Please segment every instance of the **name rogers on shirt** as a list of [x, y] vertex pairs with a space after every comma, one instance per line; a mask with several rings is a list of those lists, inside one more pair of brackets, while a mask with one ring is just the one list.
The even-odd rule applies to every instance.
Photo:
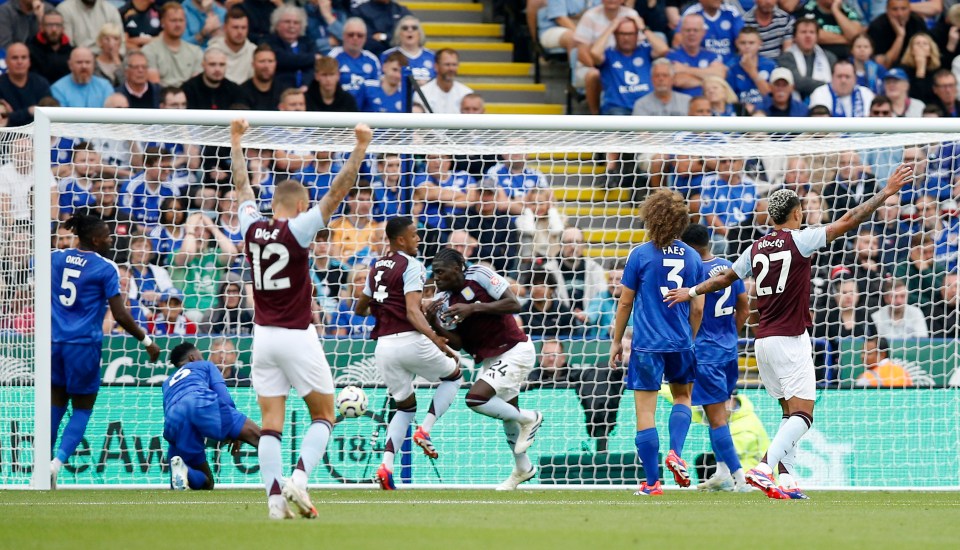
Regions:
[[757, 245], [760, 250], [767, 248], [773, 247], [782, 248], [785, 244], [782, 239], [777, 239], [772, 241], [760, 241]]

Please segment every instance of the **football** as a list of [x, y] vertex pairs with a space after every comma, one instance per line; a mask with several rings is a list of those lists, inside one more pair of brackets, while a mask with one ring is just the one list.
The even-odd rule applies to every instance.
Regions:
[[350, 385], [341, 390], [337, 398], [336, 402], [339, 413], [346, 418], [355, 418], [361, 416], [366, 412], [368, 405], [368, 399], [366, 394], [360, 387]]

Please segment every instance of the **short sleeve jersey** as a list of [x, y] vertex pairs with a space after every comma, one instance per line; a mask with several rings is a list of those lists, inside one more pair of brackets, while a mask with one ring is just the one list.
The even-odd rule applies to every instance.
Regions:
[[[737, 297], [746, 292], [743, 280], [737, 280], [734, 284], [723, 290], [706, 294], [702, 322], [695, 341], [695, 350], [699, 362], [707, 364], [725, 363], [738, 358], [738, 336], [735, 318], [735, 308]], [[705, 278], [710, 278], [733, 266], [729, 261], [719, 258], [704, 261]]]
[[407, 319], [406, 294], [413, 292], [423, 292], [425, 277], [425, 269], [420, 261], [402, 252], [393, 252], [387, 256], [377, 260], [371, 268], [362, 293], [371, 298], [371, 312], [376, 321], [371, 337], [376, 339], [382, 336], [418, 330]]
[[737, 259], [733, 267], [739, 278], [754, 277], [757, 296], [757, 307], [760, 317], [756, 334], [758, 338], [773, 336], [799, 336], [812, 326], [810, 311], [811, 271], [811, 256], [817, 250], [826, 246], [826, 226], [819, 226], [796, 231], [785, 229], [775, 230], [758, 240]]
[[51, 313], [52, 327], [52, 342], [57, 343], [84, 344], [101, 343], [103, 336], [102, 327], [108, 300], [120, 293], [118, 272], [116, 264], [102, 257], [97, 252], [75, 249], [53, 251], [52, 258], [52, 309]]
[[234, 404], [227, 391], [224, 379], [218, 367], [210, 361], [193, 361], [182, 366], [164, 381], [162, 385], [163, 403], [164, 409], [167, 410], [188, 395], [194, 395], [212, 400], [217, 399], [233, 407]]

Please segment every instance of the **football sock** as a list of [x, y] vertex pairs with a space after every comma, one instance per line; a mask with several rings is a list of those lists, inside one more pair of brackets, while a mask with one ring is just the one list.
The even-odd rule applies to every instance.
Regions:
[[262, 430], [258, 448], [258, 455], [261, 473], [261, 477], [265, 487], [268, 498], [274, 495], [281, 496], [282, 476], [281, 433], [273, 430]]
[[55, 472], [53, 473], [58, 473], [61, 468], [63, 463], [58, 459], [54, 458], [51, 462], [51, 469]]
[[724, 425], [710, 430], [710, 439], [713, 449], [717, 456], [718, 462], [724, 463], [728, 471], [736, 472], [742, 468], [733, 441], [729, 425]]
[[57, 452], [56, 458], [62, 463], [66, 463], [72, 455], [81, 441], [92, 413], [92, 409], [80, 409], [74, 408], [71, 416], [63, 432], [60, 447]]
[[773, 470], [781, 461], [796, 445], [799, 440], [808, 430], [812, 423], [812, 418], [805, 413], [793, 413], [782, 425], [775, 436], [768, 449], [766, 462]]
[[[717, 468], [716, 475], [723, 477], [729, 476], [731, 473], [726, 463], [722, 461], [718, 461], [716, 466]], [[714, 452], [718, 460], [720, 456], [714, 448]]]
[[524, 423], [532, 419], [534, 415], [532, 411], [522, 411], [495, 395], [485, 402], [479, 403], [471, 401], [468, 396], [467, 404], [473, 410], [479, 413], [487, 416], [505, 421], [514, 421]]
[[421, 424], [421, 428], [428, 433], [430, 432], [437, 419], [441, 417], [449, 408], [455, 399], [462, 381], [462, 377], [454, 381], [441, 381], [435, 392], [427, 415]]
[[382, 462], [391, 472], [393, 469], [395, 455], [401, 448], [408, 429], [415, 416], [415, 411], [408, 411], [398, 410], [394, 415], [389, 424], [387, 429], [388, 447], [384, 453]]
[[636, 432], [635, 441], [638, 456], [640, 459], [644, 470], [648, 486], [654, 485], [659, 479], [659, 442], [658, 433], [655, 427]]
[[301, 453], [296, 467], [291, 476], [291, 480], [298, 488], [306, 489], [310, 474], [325, 453], [328, 441], [332, 431], [332, 427], [328, 421], [321, 419], [312, 422], [303, 439]]
[[51, 406], [51, 452], [55, 450], [55, 446], [62, 420], [65, 415], [67, 408], [66, 406]]
[[692, 418], [692, 412], [690, 406], [679, 404], [675, 404], [672, 409], [669, 421], [670, 449], [676, 452], [677, 456], [682, 456], [683, 449]]
[[204, 489], [207, 483], [207, 477], [202, 471], [191, 468], [188, 465], [187, 469], [188, 473], [188, 485], [191, 490], [199, 490]]
[[[520, 423], [513, 421], [503, 421], [503, 427], [507, 442], [512, 452], [515, 446], [520, 430]], [[532, 464], [526, 452], [521, 454], [513, 453], [515, 464], [515, 470], [522, 472], [529, 472], [532, 467]]]

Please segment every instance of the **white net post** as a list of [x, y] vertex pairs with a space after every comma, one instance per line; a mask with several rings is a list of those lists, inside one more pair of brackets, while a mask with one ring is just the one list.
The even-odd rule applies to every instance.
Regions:
[[51, 238], [51, 174], [44, 169], [50, 164], [50, 123], [48, 118], [42, 114], [37, 115], [33, 127], [34, 179], [34, 274], [35, 294], [34, 361], [35, 368], [34, 383], [35, 417], [33, 475], [32, 486], [40, 491], [50, 489], [50, 459], [52, 452], [49, 434], [51, 433], [51, 388], [49, 383], [51, 374], [51, 257], [49, 253]]

